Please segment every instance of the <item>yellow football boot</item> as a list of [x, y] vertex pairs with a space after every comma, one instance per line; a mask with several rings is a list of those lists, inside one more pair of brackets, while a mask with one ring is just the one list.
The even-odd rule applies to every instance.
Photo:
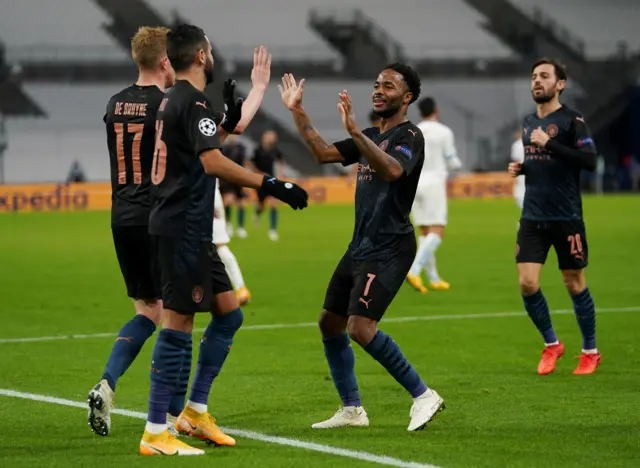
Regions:
[[151, 434], [145, 430], [139, 448], [141, 455], [202, 455], [205, 453], [203, 450], [192, 447], [185, 443], [179, 440], [174, 436], [170, 434], [167, 430], [159, 434]]
[[185, 434], [197, 438], [214, 445], [221, 446], [234, 446], [236, 443], [234, 439], [223, 433], [215, 423], [215, 419], [208, 413], [200, 413], [189, 407], [186, 406], [178, 418], [176, 426], [179, 433]]

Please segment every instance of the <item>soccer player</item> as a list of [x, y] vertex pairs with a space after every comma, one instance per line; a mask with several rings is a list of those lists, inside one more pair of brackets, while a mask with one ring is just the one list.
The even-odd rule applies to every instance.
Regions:
[[520, 288], [527, 313], [541, 334], [545, 344], [537, 373], [543, 376], [554, 371], [558, 359], [564, 355], [565, 348], [554, 332], [547, 303], [539, 284], [541, 270], [551, 246], [555, 249], [565, 285], [572, 299], [576, 316], [583, 340], [582, 353], [574, 374], [592, 374], [600, 363], [601, 357], [596, 345], [595, 306], [586, 282], [584, 271], [588, 264], [588, 249], [579, 184], [581, 170], [593, 171], [596, 166], [596, 148], [585, 120], [581, 114], [560, 103], [559, 98], [566, 86], [567, 74], [562, 65], [552, 60], [543, 59], [533, 63], [531, 79], [531, 94], [537, 105], [536, 112], [524, 118], [523, 125], [524, 163], [510, 162], [508, 170], [513, 177], [525, 175], [526, 189], [516, 247], [516, 257]]
[[[246, 198], [246, 193], [242, 187], [221, 180], [219, 188], [222, 195], [226, 221], [227, 219], [227, 232], [230, 237], [234, 234], [233, 224], [231, 220], [231, 210], [234, 206], [237, 211], [237, 235], [241, 238], [247, 238], [248, 234], [245, 228], [245, 213], [244, 198]], [[224, 155], [239, 165], [245, 166], [246, 158], [246, 150], [244, 145], [237, 141], [236, 135], [229, 135], [226, 141], [222, 151]]]
[[[523, 131], [520, 128], [515, 131], [513, 136], [514, 140], [511, 146], [511, 152], [510, 156], [512, 161], [522, 163], [524, 162], [524, 147], [522, 139], [522, 135]], [[516, 178], [513, 189], [513, 196], [518, 207], [522, 210], [524, 201], [525, 187], [525, 177], [521, 175]]]
[[451, 129], [438, 121], [439, 113], [435, 100], [431, 97], [425, 97], [418, 104], [422, 120], [418, 125], [423, 134], [425, 142], [425, 162], [423, 166], [413, 207], [411, 213], [414, 223], [419, 227], [420, 235], [417, 253], [407, 277], [407, 282], [415, 289], [423, 294], [429, 291], [422, 282], [421, 272], [424, 267], [426, 271], [430, 288], [437, 290], [450, 290], [450, 284], [440, 278], [437, 268], [435, 253], [442, 241], [447, 220], [447, 181], [449, 170], [458, 170], [463, 165], [457, 155], [454, 139], [454, 135]]
[[173, 395], [188, 383], [191, 364], [191, 349], [194, 315], [199, 312], [211, 312], [211, 320], [202, 337], [196, 371], [187, 405], [178, 418], [175, 428], [180, 432], [219, 445], [235, 446], [235, 441], [220, 430], [208, 412], [207, 402], [212, 383], [219, 373], [232, 346], [233, 338], [243, 321], [243, 315], [221, 260], [212, 243], [212, 233], [216, 176], [240, 185], [257, 189], [287, 203], [295, 209], [307, 207], [307, 193], [297, 185], [254, 173], [232, 162], [220, 152], [220, 132], [234, 132], [241, 117], [242, 99], [234, 100], [232, 83], [225, 93], [226, 115], [215, 114], [203, 90], [213, 78], [213, 59], [211, 45], [201, 28], [190, 25], [179, 25], [167, 35], [167, 54], [176, 74], [176, 82], [160, 105], [157, 122], [155, 154], [152, 169], [152, 207], [149, 223], [161, 285], [163, 329], [159, 332], [152, 356], [148, 418], [139, 448], [141, 455], [201, 455], [203, 451], [179, 441], [167, 431], [166, 414]]
[[116, 94], [109, 101], [104, 118], [110, 159], [112, 195], [111, 226], [116, 254], [129, 297], [133, 300], [135, 316], [122, 327], [114, 344], [100, 382], [89, 393], [88, 400], [89, 408], [88, 423], [95, 433], [104, 436], [108, 435], [111, 427], [110, 412], [118, 379], [125, 373], [140, 351], [145, 342], [154, 332], [160, 319], [161, 308], [160, 293], [154, 281], [148, 224], [151, 205], [149, 194], [151, 169], [154, 151], [156, 114], [164, 95], [164, 89], [173, 85], [174, 73], [166, 53], [166, 37], [169, 30], [165, 28], [141, 27], [131, 40], [131, 54], [140, 72], [136, 83]]
[[378, 324], [404, 281], [416, 252], [415, 234], [409, 216], [424, 159], [424, 140], [419, 128], [406, 119], [407, 108], [419, 97], [421, 84], [418, 75], [407, 65], [396, 63], [385, 67], [375, 81], [372, 97], [374, 111], [381, 117], [380, 126], [361, 130], [355, 120], [350, 96], [345, 90], [339, 94], [338, 109], [350, 138], [331, 145], [326, 142], [312, 124], [302, 106], [304, 79], [298, 85], [292, 74], [285, 75], [279, 88], [285, 105], [291, 112], [298, 129], [312, 153], [320, 163], [359, 164], [359, 171], [355, 199], [355, 225], [351, 243], [338, 265], [329, 283], [319, 321], [326, 356], [334, 383], [343, 405], [331, 419], [311, 425], [314, 428], [331, 428], [347, 426], [368, 426], [369, 420], [362, 405], [354, 370], [355, 358], [350, 339], [356, 342], [397, 380], [414, 399], [408, 431], [421, 430], [444, 406], [442, 398], [433, 390], [428, 388], [392, 338], [377, 328]]
[[[283, 161], [282, 156], [277, 146], [277, 135], [275, 131], [270, 130], [263, 133], [259, 147], [255, 151], [251, 163], [254, 169], [259, 173], [271, 176], [281, 177], [283, 172]], [[270, 221], [269, 238], [273, 241], [277, 241], [279, 237], [277, 230], [278, 218], [277, 201], [263, 194], [258, 194], [255, 212], [256, 221], [264, 210], [266, 204], [268, 203], [270, 207]]]
[[225, 208], [223, 202], [223, 196], [220, 189], [221, 181], [217, 181], [214, 205], [213, 237], [212, 241], [215, 245], [221, 260], [230, 279], [240, 306], [247, 304], [251, 298], [251, 294], [245, 283], [243, 275], [236, 257], [228, 246], [230, 239], [226, 226]]

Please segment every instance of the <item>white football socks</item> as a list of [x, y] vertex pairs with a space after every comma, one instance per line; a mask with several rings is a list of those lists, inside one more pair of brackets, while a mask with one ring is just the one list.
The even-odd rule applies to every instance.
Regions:
[[190, 400], [187, 401], [187, 406], [192, 409], [199, 413], [206, 413], [208, 410], [207, 404], [202, 404], [193, 402]]
[[[434, 255], [441, 242], [441, 238], [435, 233], [430, 233], [426, 236], [420, 236], [418, 250], [413, 264], [410, 270], [410, 273], [415, 276], [419, 276], [423, 267], [425, 267], [429, 276], [430, 281], [435, 281], [431, 278], [434, 271], [437, 278], [437, 270], [435, 267], [435, 259]], [[429, 270], [429, 263], [433, 258], [433, 264], [431, 268], [431, 274]]]
[[147, 422], [145, 427], [145, 431], [151, 434], [160, 434], [167, 430], [167, 425], [165, 424], [159, 424], [148, 422]]
[[217, 248], [218, 253], [231, 280], [233, 286], [235, 290], [245, 287], [244, 279], [237, 260], [235, 256], [226, 244]]

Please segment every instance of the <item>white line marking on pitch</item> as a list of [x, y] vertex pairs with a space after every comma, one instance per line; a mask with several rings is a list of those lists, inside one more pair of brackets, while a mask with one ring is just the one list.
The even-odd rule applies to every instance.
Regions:
[[[427, 315], [423, 316], [395, 317], [385, 318], [382, 323], [383, 325], [387, 323], [398, 323], [428, 321], [467, 319], [497, 318], [506, 317], [523, 317], [527, 315], [523, 310], [516, 312], [508, 312], [468, 314]], [[36, 337], [10, 338], [0, 339], [0, 344], [7, 343], [22, 343], [94, 338], [107, 338], [116, 337], [118, 333], [98, 333], [94, 334], [79, 334]], [[278, 324], [250, 325], [244, 326], [239, 330], [265, 330], [295, 328], [302, 328], [317, 327], [317, 322], [308, 322], [304, 323]], [[605, 308], [596, 308], [597, 314], [610, 313], [639, 312], [640, 306], [631, 306], [629, 307]], [[550, 311], [552, 314], [559, 315], [574, 314], [573, 309], [559, 309]], [[205, 328], [197, 328], [193, 332], [203, 332]]]
[[[370, 462], [382, 465], [404, 468], [440, 468], [434, 465], [406, 461], [386, 456], [380, 456], [366, 452], [346, 449], [288, 438], [267, 435], [258, 432], [226, 428], [221, 427], [226, 433], [243, 438], [257, 440], [262, 442], [286, 446], [364, 461]], [[77, 408], [87, 409], [86, 403], [49, 396], [22, 392], [8, 389], [0, 389], [0, 395]], [[147, 419], [147, 414], [142, 412], [120, 409], [113, 409], [112, 413], [143, 420]]]

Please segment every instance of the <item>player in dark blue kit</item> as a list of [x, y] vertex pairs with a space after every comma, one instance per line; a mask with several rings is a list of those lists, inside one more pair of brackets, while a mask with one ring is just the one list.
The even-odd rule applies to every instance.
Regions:
[[233, 85], [225, 84], [227, 114], [214, 113], [203, 89], [213, 78], [213, 60], [211, 44], [200, 28], [181, 24], [167, 35], [167, 55], [176, 74], [176, 83], [160, 104], [156, 126], [155, 154], [151, 170], [152, 192], [152, 206], [149, 222], [161, 288], [163, 328], [158, 335], [152, 356], [148, 419], [139, 448], [142, 455], [200, 455], [205, 453], [178, 440], [167, 431], [166, 416], [173, 396], [188, 384], [191, 364], [192, 332], [195, 312], [211, 312], [211, 320], [202, 337], [196, 370], [188, 402], [175, 424], [178, 431], [217, 445], [235, 445], [235, 441], [220, 430], [208, 412], [207, 402], [212, 383], [219, 374], [233, 343], [233, 337], [243, 322], [243, 315], [222, 262], [212, 242], [216, 175], [238, 185], [258, 189], [285, 202], [295, 209], [307, 207], [307, 193], [295, 184], [256, 174], [232, 162], [221, 153], [221, 132], [232, 133], [241, 119], [242, 99], [234, 100]]
[[338, 109], [350, 138], [331, 145], [327, 144], [311, 123], [302, 106], [304, 79], [298, 85], [292, 75], [285, 75], [280, 90], [284, 104], [292, 113], [295, 122], [308, 147], [320, 163], [341, 163], [345, 166], [359, 164], [355, 201], [355, 224], [352, 241], [330, 280], [319, 322], [326, 356], [334, 383], [342, 401], [342, 406], [332, 418], [311, 426], [320, 429], [350, 426], [369, 426], [368, 417], [362, 406], [354, 369], [355, 360], [350, 338], [381, 364], [408, 392], [414, 400], [408, 431], [421, 430], [444, 406], [443, 399], [433, 390], [427, 387], [391, 337], [378, 329], [378, 324], [404, 281], [416, 254], [415, 232], [409, 218], [424, 158], [424, 141], [421, 130], [406, 118], [407, 108], [419, 97], [421, 84], [418, 75], [407, 65], [393, 64], [384, 68], [375, 81], [372, 97], [374, 110], [381, 118], [379, 126], [360, 130], [356, 123], [350, 98], [346, 91], [339, 94]]
[[563, 356], [565, 349], [554, 333], [547, 303], [539, 285], [540, 273], [551, 245], [555, 249], [565, 285], [572, 299], [576, 316], [583, 338], [583, 347], [579, 363], [573, 374], [592, 374], [602, 360], [596, 345], [595, 306], [586, 282], [584, 271], [588, 264], [588, 248], [580, 190], [580, 174], [582, 170], [594, 171], [596, 164], [596, 148], [588, 127], [582, 115], [559, 102], [559, 97], [565, 88], [567, 77], [564, 67], [554, 61], [542, 59], [532, 66], [531, 91], [537, 106], [536, 112], [526, 117], [523, 123], [522, 137], [525, 150], [524, 163], [513, 162], [508, 166], [511, 176], [525, 175], [526, 189], [516, 248], [519, 282], [525, 308], [544, 339], [545, 345], [537, 373], [543, 376], [554, 371], [558, 359]]

